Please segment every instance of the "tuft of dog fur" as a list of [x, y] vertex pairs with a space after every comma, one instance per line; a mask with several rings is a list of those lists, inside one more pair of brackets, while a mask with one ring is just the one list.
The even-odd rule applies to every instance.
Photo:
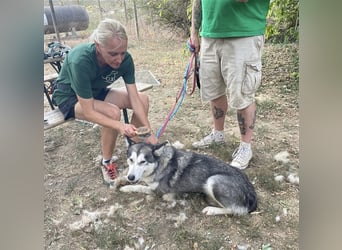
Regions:
[[[238, 215], [243, 215], [255, 211], [257, 207], [257, 196], [254, 188], [245, 173], [240, 170], [229, 165], [223, 161], [211, 156], [200, 154], [194, 152], [177, 149], [165, 143], [154, 145], [142, 142], [136, 143], [129, 141], [129, 146], [127, 152], [127, 162], [129, 166], [125, 181], [121, 180], [119, 191], [125, 192], [138, 192], [148, 194], [162, 194], [164, 199], [169, 199], [176, 194], [189, 193], [205, 193], [213, 205], [205, 207], [202, 212], [207, 215], [231, 214]], [[141, 182], [147, 183], [146, 185], [138, 184]], [[125, 185], [127, 180], [131, 185]]]

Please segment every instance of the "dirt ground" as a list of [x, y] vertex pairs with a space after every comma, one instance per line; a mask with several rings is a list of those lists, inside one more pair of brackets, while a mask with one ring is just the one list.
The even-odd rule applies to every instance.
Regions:
[[[77, 121], [72, 121], [51, 129], [44, 132], [45, 185], [44, 232], [45, 249], [199, 249], [299, 249], [299, 121], [298, 84], [295, 79], [298, 75], [298, 45], [274, 45], [266, 44], [263, 61], [263, 81], [257, 95], [258, 108], [256, 126], [253, 141], [253, 157], [249, 168], [244, 170], [254, 185], [259, 199], [259, 205], [256, 213], [242, 217], [226, 216], [205, 216], [200, 211], [206, 206], [202, 195], [187, 195], [172, 203], [168, 203], [157, 197], [116, 192], [104, 185], [99, 167], [100, 153], [100, 127], [93, 124]], [[159, 129], [172, 106], [183, 82], [184, 71], [190, 55], [183, 39], [162, 39], [151, 36], [150, 39], [138, 40], [130, 39], [129, 49], [135, 61], [136, 70], [150, 70], [161, 84], [146, 92], [150, 98], [150, 108], [149, 117], [155, 132]], [[169, 123], [160, 141], [168, 140], [172, 143], [179, 141], [187, 149], [191, 149], [191, 143], [210, 132], [211, 128], [211, 119], [209, 113], [209, 104], [201, 103], [198, 88], [193, 95], [187, 95], [178, 113]], [[240, 141], [235, 111], [229, 110], [226, 118], [225, 131], [225, 145], [212, 147], [197, 152], [209, 154], [229, 162], [233, 151]], [[114, 154], [119, 157], [120, 173], [126, 166], [125, 152], [127, 147], [120, 136]], [[80, 43], [83, 39], [69, 39], [64, 42], [71, 46]], [[52, 68], [46, 65], [45, 73], [53, 73]], [[44, 109], [49, 111], [49, 105], [44, 100]]]

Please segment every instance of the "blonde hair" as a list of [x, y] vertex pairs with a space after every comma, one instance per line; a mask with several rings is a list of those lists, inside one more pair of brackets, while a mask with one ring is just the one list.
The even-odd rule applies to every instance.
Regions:
[[96, 29], [95, 29], [90, 37], [90, 40], [97, 43], [102, 46], [105, 46], [106, 41], [110, 38], [112, 38], [116, 37], [123, 40], [128, 40], [128, 39], [125, 28], [120, 22], [112, 19], [106, 18], [99, 23]]

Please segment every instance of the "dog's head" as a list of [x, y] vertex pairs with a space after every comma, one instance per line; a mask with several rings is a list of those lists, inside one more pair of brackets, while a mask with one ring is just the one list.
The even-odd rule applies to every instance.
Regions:
[[129, 182], [135, 183], [144, 178], [151, 176], [155, 169], [158, 165], [158, 158], [160, 154], [160, 150], [168, 143], [166, 142], [154, 145], [142, 142], [136, 143], [128, 138], [127, 163], [129, 168], [128, 171], [127, 178]]

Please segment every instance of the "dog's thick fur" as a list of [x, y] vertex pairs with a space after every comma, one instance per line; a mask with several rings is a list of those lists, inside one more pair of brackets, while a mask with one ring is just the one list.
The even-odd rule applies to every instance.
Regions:
[[[142, 142], [136, 144], [129, 140], [129, 146], [127, 152], [128, 173], [126, 177], [131, 184], [120, 187], [120, 191], [125, 192], [138, 192], [148, 194], [157, 193], [162, 194], [165, 200], [169, 200], [176, 194], [196, 192], [194, 193], [204, 193], [214, 205], [205, 207], [202, 212], [208, 215], [228, 214], [243, 215], [255, 211], [257, 207], [257, 197], [253, 186], [242, 171], [229, 165], [222, 161], [210, 156], [188, 151], [180, 150], [165, 143], [153, 145]], [[148, 185], [135, 184], [139, 181], [142, 181]]]

